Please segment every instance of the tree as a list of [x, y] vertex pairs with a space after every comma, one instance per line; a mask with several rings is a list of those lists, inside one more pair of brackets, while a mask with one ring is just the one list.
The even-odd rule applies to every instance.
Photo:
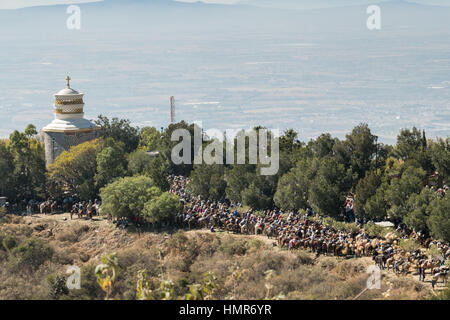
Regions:
[[326, 133], [319, 135], [316, 140], [312, 140], [308, 143], [308, 147], [312, 152], [313, 156], [320, 158], [333, 155], [333, 148], [337, 140], [332, 138], [331, 134], [327, 133]]
[[227, 198], [234, 202], [239, 203], [243, 203], [242, 197], [242, 193], [251, 183], [254, 179], [256, 167], [255, 165], [245, 164], [237, 164], [229, 168], [225, 169], [224, 178], [227, 184], [226, 187], [226, 194]]
[[73, 147], [68, 151], [62, 152], [48, 168], [49, 183], [55, 185], [60, 192], [65, 189], [68, 189], [72, 194], [76, 194], [83, 199], [93, 199], [97, 194], [97, 190], [94, 177], [95, 177], [97, 165], [97, 156], [101, 149], [101, 142], [98, 138], [78, 145]]
[[385, 219], [387, 212], [387, 204], [384, 197], [385, 189], [384, 187], [380, 187], [373, 196], [370, 197], [366, 202], [363, 207], [364, 217], [370, 220], [379, 221]]
[[166, 159], [164, 155], [160, 155], [150, 161], [149, 165], [144, 173], [154, 180], [155, 185], [159, 187], [163, 191], [168, 191], [170, 187], [167, 177], [172, 173], [171, 168], [171, 164], [170, 160]]
[[351, 167], [351, 159], [352, 155], [348, 143], [344, 142], [346, 141], [341, 141], [337, 139], [333, 146], [333, 154], [335, 159], [347, 169]]
[[350, 163], [354, 171], [354, 172], [358, 173], [358, 177], [365, 177], [365, 172], [369, 170], [371, 165], [371, 162], [375, 155], [377, 150], [377, 146], [376, 143], [377, 137], [372, 134], [367, 124], [364, 123], [357, 126], [353, 129], [351, 134], [346, 136], [346, 143], [351, 153], [350, 159]]
[[38, 133], [35, 126], [31, 124], [28, 124], [24, 132], [26, 136], [30, 138], [38, 134]]
[[111, 138], [116, 141], [120, 141], [124, 143], [126, 153], [129, 153], [133, 151], [138, 147], [139, 141], [139, 128], [131, 126], [130, 120], [114, 118], [110, 120], [106, 117], [100, 114], [95, 122], [95, 123], [101, 127], [100, 133], [101, 137], [105, 138]]
[[431, 235], [436, 239], [440, 239], [449, 242], [450, 240], [450, 196], [444, 196], [446, 197], [439, 198], [432, 203], [432, 208], [430, 216], [427, 222], [427, 224], [431, 232]]
[[393, 151], [394, 156], [405, 161], [410, 158], [413, 158], [416, 153], [420, 150], [423, 145], [422, 135], [420, 131], [415, 127], [413, 127], [412, 130], [406, 129], [402, 129], [397, 137], [397, 142], [395, 147]]
[[146, 151], [150, 151], [157, 150], [158, 145], [161, 138], [161, 134], [156, 128], [152, 127], [145, 127], [141, 129], [139, 136], [139, 149]]
[[14, 167], [14, 187], [15, 199], [21, 199], [41, 197], [45, 197], [45, 158], [44, 147], [42, 143], [35, 135], [37, 133], [35, 127], [32, 125], [28, 125], [24, 133], [16, 130], [10, 135], [8, 147], [9, 151], [13, 157]]
[[433, 164], [436, 168], [441, 176], [442, 176], [442, 180], [446, 183], [450, 183], [450, 138], [444, 139], [439, 139], [431, 145], [431, 159]]
[[[356, 187], [356, 194], [354, 206], [355, 216], [359, 218], [363, 218], [365, 216], [364, 207], [369, 199], [375, 195], [379, 186], [381, 185], [381, 178], [377, 173], [373, 171], [369, 171], [363, 179], [360, 179]], [[375, 202], [375, 199], [371, 200]], [[370, 204], [373, 205], [374, 203]]]
[[272, 204], [272, 199], [268, 196], [264, 194], [263, 190], [262, 190], [257, 186], [255, 182], [252, 182], [247, 188], [242, 191], [242, 200], [244, 204], [250, 206], [251, 208], [258, 209], [265, 209], [271, 206]]
[[95, 181], [98, 189], [113, 181], [116, 178], [125, 176], [127, 173], [127, 162], [124, 143], [120, 141], [115, 141], [111, 138], [107, 138], [103, 144], [103, 149], [98, 153], [96, 161], [97, 161], [97, 171], [95, 175]]
[[433, 170], [430, 156], [427, 151], [428, 149], [427, 140], [425, 135], [425, 131], [421, 131], [415, 127], [413, 127], [412, 130], [406, 129], [401, 130], [397, 138], [397, 143], [395, 147], [392, 152], [393, 155], [399, 159], [406, 161], [409, 160], [415, 160], [420, 163], [421, 166], [425, 171], [430, 172]]
[[9, 150], [7, 146], [6, 141], [0, 141], [0, 175], [1, 179], [0, 180], [0, 196], [5, 196], [9, 198], [9, 199], [13, 199], [16, 195], [15, 194], [14, 164], [14, 160], [13, 156]]
[[101, 213], [115, 217], [125, 217], [130, 219], [134, 219], [138, 215], [142, 214], [145, 204], [154, 198], [159, 197], [162, 193], [160, 189], [154, 185], [153, 179], [143, 176], [135, 176], [133, 177], [128, 177], [120, 178], [104, 187], [100, 191], [100, 195], [102, 199]]
[[284, 133], [279, 139], [279, 145], [280, 151], [284, 151], [288, 153], [289, 155], [293, 151], [296, 145], [299, 145], [300, 142], [297, 140], [298, 136], [297, 132], [295, 130], [291, 129], [287, 129]]
[[278, 182], [277, 190], [274, 196], [274, 201], [277, 206], [284, 210], [289, 210], [305, 208], [307, 203], [308, 197], [308, 187], [309, 181], [304, 171], [300, 168], [296, 167], [281, 177], [281, 178]]
[[130, 175], [144, 175], [145, 172], [149, 166], [151, 160], [152, 160], [150, 155], [146, 152], [140, 149], [138, 149], [128, 155], [128, 171]]
[[400, 178], [393, 178], [390, 185], [386, 191], [386, 198], [387, 202], [390, 207], [388, 211], [390, 217], [394, 219], [401, 219], [408, 214], [406, 203], [412, 194], [419, 194], [424, 186], [424, 181], [427, 173], [421, 168], [413, 166], [407, 166]]
[[407, 202], [407, 207], [408, 213], [404, 219], [405, 224], [411, 229], [415, 230], [416, 232], [420, 231], [420, 232], [428, 234], [429, 232], [427, 224], [430, 214], [432, 208], [431, 204], [436, 198], [436, 193], [429, 188], [423, 188], [420, 194], [412, 194]]
[[309, 195], [311, 203], [317, 211], [325, 215], [337, 217], [341, 212], [344, 202], [346, 196], [350, 190], [353, 177], [351, 170], [347, 169], [335, 159], [326, 157], [319, 161], [319, 167], [316, 175], [310, 184]]
[[212, 165], [202, 164], [195, 167], [191, 174], [191, 180], [188, 186], [189, 188], [194, 194], [202, 196], [203, 199], [212, 201], [216, 201], [220, 200], [224, 198], [225, 194], [226, 183], [224, 179], [224, 166], [218, 164]]
[[143, 212], [144, 216], [146, 220], [152, 223], [158, 223], [171, 222], [176, 216], [184, 208], [178, 196], [171, 194], [166, 192], [157, 197], [154, 198], [145, 204]]

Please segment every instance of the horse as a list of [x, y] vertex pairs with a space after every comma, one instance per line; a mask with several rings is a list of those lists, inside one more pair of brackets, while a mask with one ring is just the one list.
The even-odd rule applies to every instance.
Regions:
[[51, 213], [52, 213], [56, 212], [58, 208], [58, 204], [57, 201], [53, 201], [50, 205], [50, 209]]
[[44, 202], [39, 205], [40, 213], [42, 214], [51, 213], [51, 206], [49, 201], [46, 201]]
[[271, 225], [268, 225], [264, 228], [263, 233], [263, 234], [267, 236], [270, 240], [271, 236], [275, 236], [277, 234], [274, 231], [274, 230]]
[[260, 233], [262, 234], [264, 230], [264, 223], [262, 222], [258, 222], [257, 224], [256, 222], [255, 229], [255, 235], [258, 235]]
[[387, 266], [387, 270], [391, 270], [390, 269], [391, 266], [394, 270], [395, 261], [395, 258], [392, 256], [388, 258], [387, 259], [385, 265]]
[[385, 260], [384, 255], [380, 254], [375, 256], [374, 255], [373, 259], [378, 267], [382, 270], [385, 268]]
[[287, 236], [284, 234], [280, 234], [278, 237], [278, 246], [279, 244], [280, 248], [284, 248], [283, 247], [288, 245], [288, 236]]

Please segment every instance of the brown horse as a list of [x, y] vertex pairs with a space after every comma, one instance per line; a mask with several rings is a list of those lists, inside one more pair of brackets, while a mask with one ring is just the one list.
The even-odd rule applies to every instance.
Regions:
[[257, 224], [256, 222], [255, 229], [255, 235], [257, 235], [261, 233], [262, 234], [264, 230], [264, 223], [262, 222], [258, 222]]

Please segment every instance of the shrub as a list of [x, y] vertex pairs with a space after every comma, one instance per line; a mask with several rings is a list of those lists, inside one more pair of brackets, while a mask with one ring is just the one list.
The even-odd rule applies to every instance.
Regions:
[[399, 245], [401, 248], [407, 251], [412, 252], [410, 251], [415, 251], [421, 247], [420, 243], [412, 239], [401, 239]]
[[134, 177], [130, 177], [120, 178], [101, 189], [100, 194], [103, 201], [102, 203], [101, 210], [102, 214], [109, 214], [115, 217], [126, 217], [132, 219], [143, 211], [145, 204], [154, 198], [161, 195], [160, 189], [155, 186], [152, 179], [144, 176], [136, 176]]
[[173, 221], [177, 213], [181, 211], [183, 207], [178, 196], [168, 193], [164, 193], [156, 198], [154, 198], [145, 204], [143, 212], [145, 217], [149, 222], [153, 223], [157, 223], [168, 222]]
[[12, 256], [10, 256], [12, 259], [11, 263], [15, 270], [19, 272], [22, 270], [33, 271], [37, 269], [45, 262], [50, 259], [53, 255], [54, 251], [52, 247], [45, 243], [40, 239], [33, 238], [29, 238], [20, 244], [12, 250]]
[[51, 274], [47, 278], [47, 283], [49, 287], [49, 295], [52, 299], [57, 300], [60, 296], [65, 295], [69, 293], [69, 291], [66, 285], [66, 278], [63, 276]]
[[8, 235], [4, 237], [1, 242], [4, 250], [9, 251], [15, 247], [16, 247], [17, 243], [17, 240], [15, 236], [13, 235]]
[[392, 232], [392, 229], [383, 227], [375, 224], [367, 224], [365, 227], [366, 230], [368, 234], [371, 238], [383, 238], [387, 233]]
[[169, 238], [165, 246], [169, 248], [169, 250], [177, 252], [182, 252], [186, 250], [189, 239], [182, 231], [178, 231]]
[[67, 229], [61, 232], [56, 235], [56, 239], [60, 241], [66, 241], [74, 243], [78, 241], [82, 234], [88, 231], [89, 231], [89, 226], [78, 223], [75, 223], [72, 225]]
[[438, 294], [433, 295], [429, 298], [432, 300], [450, 300], [450, 284], [448, 284], [446, 288], [438, 293]]
[[247, 241], [246, 245], [247, 249], [253, 249], [251, 248], [259, 249], [263, 247], [264, 245], [264, 244], [261, 240], [257, 239], [252, 239], [248, 241]]
[[219, 249], [221, 251], [230, 256], [237, 255], [244, 255], [247, 251], [247, 245], [245, 240], [239, 239], [235, 239], [232, 237], [226, 237], [228, 238], [224, 238]]

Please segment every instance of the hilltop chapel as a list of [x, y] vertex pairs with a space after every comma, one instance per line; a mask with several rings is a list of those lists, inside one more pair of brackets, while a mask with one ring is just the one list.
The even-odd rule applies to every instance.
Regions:
[[84, 142], [92, 140], [99, 137], [99, 131], [100, 127], [88, 120], [84, 118], [84, 105], [83, 98], [84, 94], [75, 90], [70, 87], [70, 82], [71, 78], [68, 75], [66, 79], [67, 82], [66, 87], [54, 95], [54, 120], [42, 129], [42, 135], [45, 146], [45, 150], [46, 164], [48, 165], [54, 162], [57, 157], [64, 151], [68, 151], [72, 147]]

